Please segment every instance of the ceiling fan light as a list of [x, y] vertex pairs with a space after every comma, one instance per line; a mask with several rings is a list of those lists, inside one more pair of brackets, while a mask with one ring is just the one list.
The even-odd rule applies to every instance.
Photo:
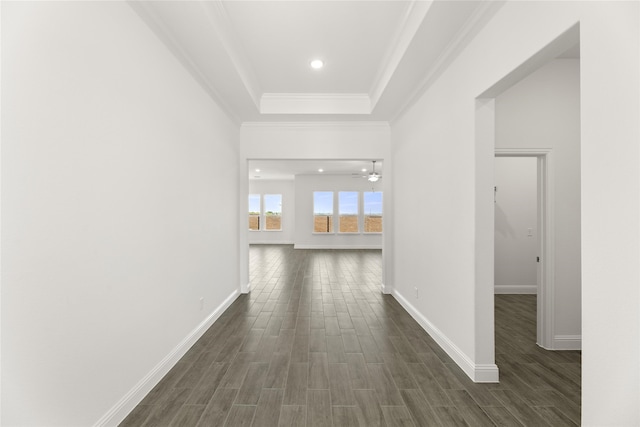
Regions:
[[381, 175], [375, 171], [375, 166], [376, 162], [374, 159], [372, 162], [372, 172], [370, 172], [367, 178], [369, 182], [377, 182], [381, 177]]

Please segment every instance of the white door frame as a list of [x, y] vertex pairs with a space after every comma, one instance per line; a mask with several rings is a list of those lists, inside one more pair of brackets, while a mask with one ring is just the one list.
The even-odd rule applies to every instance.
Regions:
[[553, 151], [549, 148], [495, 148], [495, 157], [535, 157], [537, 161], [537, 193], [538, 201], [537, 205], [538, 245], [539, 262], [538, 269], [539, 278], [537, 293], [537, 344], [546, 349], [553, 349], [553, 341], [555, 326], [555, 297], [554, 268], [554, 228], [553, 224], [554, 200], [553, 194], [554, 184]]

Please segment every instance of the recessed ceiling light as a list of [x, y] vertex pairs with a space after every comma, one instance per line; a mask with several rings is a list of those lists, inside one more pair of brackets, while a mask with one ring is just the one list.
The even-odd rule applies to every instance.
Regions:
[[364, 168], [360, 171], [365, 172], [368, 170], [365, 168]]
[[259, 169], [255, 169], [255, 172], [259, 172], [262, 170]]
[[322, 173], [324, 171], [321, 167], [319, 170], [318, 168], [318, 172]]
[[324, 62], [322, 60], [318, 59], [315, 59], [310, 62], [310, 66], [314, 69], [319, 69], [323, 67], [324, 66]]

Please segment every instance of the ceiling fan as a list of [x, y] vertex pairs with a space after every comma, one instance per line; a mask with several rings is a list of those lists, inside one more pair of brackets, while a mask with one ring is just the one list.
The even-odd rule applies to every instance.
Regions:
[[368, 181], [372, 182], [376, 182], [383, 177], [382, 176], [381, 174], [375, 171], [375, 166], [376, 162], [375, 160], [371, 162], [373, 163], [372, 172], [366, 175], [362, 175], [354, 173], [354, 178], [359, 177], [363, 178], [367, 178]]

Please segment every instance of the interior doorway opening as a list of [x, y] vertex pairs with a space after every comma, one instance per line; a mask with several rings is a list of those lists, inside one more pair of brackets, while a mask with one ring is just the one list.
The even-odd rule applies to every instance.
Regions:
[[[241, 225], [240, 235], [241, 267], [242, 292], [247, 293], [251, 290], [249, 245], [272, 244], [289, 245], [296, 249], [321, 249], [380, 250], [383, 255], [379, 278], [382, 292], [385, 292], [386, 257], [387, 253], [384, 249], [384, 236], [388, 222], [386, 192], [388, 178], [383, 159], [332, 159], [328, 160], [294, 159], [277, 160], [273, 159], [247, 159], [244, 176], [246, 193], [241, 196], [240, 211], [247, 212], [249, 223], [247, 227]], [[277, 212], [267, 203], [273, 200], [280, 201]], [[278, 229], [268, 229], [268, 224], [274, 224], [274, 212], [277, 217]], [[318, 227], [319, 218], [326, 228]], [[244, 272], [247, 280], [242, 280]]]
[[[476, 282], [477, 322], [484, 322], [487, 331], [494, 331], [494, 294], [494, 202], [493, 163], [496, 155], [529, 156], [539, 157], [539, 179], [543, 180], [546, 192], [539, 210], [548, 214], [542, 230], [542, 245], [540, 259], [541, 282], [538, 297], [537, 344], [545, 349], [562, 350], [579, 350], [581, 346], [581, 320], [580, 151], [580, 26], [576, 24], [565, 31], [479, 95], [476, 100], [476, 225]], [[495, 343], [484, 345], [486, 337], [476, 346], [478, 350], [494, 351], [491, 355], [495, 359]]]
[[517, 157], [497, 156], [494, 163], [495, 194], [494, 275], [495, 294], [537, 294], [538, 282], [537, 266], [539, 262], [539, 250], [537, 246], [539, 240], [537, 219], [538, 215], [537, 161], [536, 157]]
[[[554, 314], [555, 310], [553, 264], [553, 198], [551, 193], [554, 186], [554, 180], [550, 166], [553, 158], [551, 149], [496, 149], [496, 183], [511, 181], [504, 187], [496, 184], [495, 195], [494, 284], [495, 294], [537, 294], [536, 335], [536, 343], [543, 348], [549, 349], [553, 348]], [[514, 164], [499, 164], [500, 160], [514, 159]], [[509, 251], [510, 259], [500, 257], [502, 252]], [[505, 280], [519, 280], [523, 280], [517, 283], [506, 284]], [[522, 226], [533, 219], [536, 226]], [[503, 209], [510, 209], [510, 217], [506, 218], [507, 213]], [[501, 265], [506, 262], [512, 262], [512, 265]], [[536, 212], [527, 212], [533, 207]]]

